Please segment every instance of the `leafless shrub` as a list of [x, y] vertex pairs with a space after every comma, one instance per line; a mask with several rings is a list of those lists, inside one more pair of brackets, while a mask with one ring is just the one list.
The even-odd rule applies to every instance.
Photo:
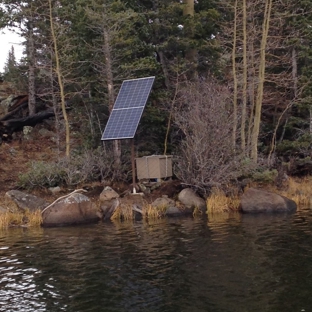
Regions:
[[100, 147], [94, 150], [86, 150], [70, 157], [60, 160], [60, 166], [63, 171], [63, 176], [66, 184], [69, 185], [78, 185], [78, 184], [92, 181], [101, 180], [101, 181], [108, 180], [114, 181], [117, 180], [126, 180], [128, 170], [124, 169], [128, 165], [122, 162], [118, 168], [116, 167], [112, 151]]
[[211, 187], [221, 185], [227, 183], [231, 180], [237, 178], [240, 161], [233, 145], [233, 119], [231, 107], [231, 94], [227, 87], [223, 86], [212, 81], [205, 82], [190, 83], [178, 93], [178, 104], [175, 109], [174, 116], [175, 123], [183, 134], [180, 146], [176, 171], [177, 175], [184, 183], [192, 185], [200, 189], [203, 193], [208, 193]]
[[92, 150], [86, 150], [82, 152], [72, 154], [71, 157], [65, 157], [53, 162], [46, 162], [40, 161], [31, 163], [29, 171], [19, 176], [19, 185], [20, 187], [29, 189], [39, 187], [46, 187], [55, 186], [60, 184], [73, 185], [95, 181], [101, 181], [108, 180], [112, 181], [117, 180], [125, 180], [128, 178], [129, 166], [128, 162], [123, 162], [117, 169], [115, 165], [112, 151], [100, 147], [100, 148]]

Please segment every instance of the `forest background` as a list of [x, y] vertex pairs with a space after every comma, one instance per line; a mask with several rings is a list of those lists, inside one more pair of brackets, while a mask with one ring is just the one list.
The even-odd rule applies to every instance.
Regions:
[[16, 61], [13, 48], [9, 53], [2, 77], [3, 81], [16, 86], [20, 93], [28, 94], [28, 114], [33, 115], [43, 106], [53, 107], [56, 116], [54, 130], [58, 138], [55, 143], [59, 153], [54, 163], [32, 162], [30, 172], [21, 178], [21, 186], [53, 186], [62, 183], [75, 184], [94, 179], [131, 180], [130, 143], [126, 140], [102, 143], [100, 139], [122, 81], [127, 79], [156, 76], [155, 83], [135, 138], [136, 155], [174, 154], [174, 174], [185, 184], [193, 186], [207, 195], [214, 186], [220, 187], [250, 178], [254, 180], [280, 180], [286, 175], [310, 175], [312, 168], [311, 156], [312, 150], [312, 81], [312, 2], [305, 0], [288, 0], [281, 2], [270, 0], [176, 0], [80, 0], [74, 1], [0, 0], [0, 28], [8, 27], [21, 35], [26, 50], [20, 62]]

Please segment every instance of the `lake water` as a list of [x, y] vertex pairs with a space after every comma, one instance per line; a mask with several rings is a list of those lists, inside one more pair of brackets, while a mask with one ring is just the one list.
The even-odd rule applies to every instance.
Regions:
[[41, 311], [96, 312], [100, 311], [111, 312], [149, 311], [174, 312], [183, 311], [246, 312], [266, 311], [279, 312], [312, 311], [312, 210], [303, 209], [294, 214], [288, 215], [261, 215], [255, 216], [235, 214], [223, 214], [211, 216], [208, 220], [188, 218], [159, 220], [153, 222], [115, 223], [101, 223], [94, 225], [67, 228], [33, 229], [15, 228], [0, 232], [0, 311], [10, 312]]

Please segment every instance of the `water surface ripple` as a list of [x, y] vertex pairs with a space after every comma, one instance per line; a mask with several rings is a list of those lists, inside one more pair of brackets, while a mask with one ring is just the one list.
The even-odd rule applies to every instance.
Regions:
[[115, 312], [148, 311], [175, 312], [179, 311], [248, 312], [266, 311], [279, 312], [312, 311], [312, 280], [311, 276], [312, 258], [312, 215], [310, 209], [303, 209], [294, 214], [288, 215], [259, 215], [255, 216], [235, 214], [229, 215], [225, 214], [209, 216], [208, 220], [187, 218], [160, 220], [152, 222], [118, 223], [100, 223], [95, 225], [65, 228], [41, 229], [30, 229], [18, 228], [0, 231], [0, 312], [55, 311], [80, 312], [95, 311]]

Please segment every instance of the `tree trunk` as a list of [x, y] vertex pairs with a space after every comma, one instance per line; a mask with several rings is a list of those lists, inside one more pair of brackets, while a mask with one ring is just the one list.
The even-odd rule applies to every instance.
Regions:
[[255, 59], [254, 55], [255, 51], [253, 42], [250, 42], [249, 47], [250, 47], [249, 56], [249, 63], [248, 70], [249, 68], [248, 78], [249, 76], [248, 85], [248, 100], [250, 104], [248, 118], [247, 143], [246, 146], [248, 150], [247, 152], [249, 157], [250, 152], [251, 140], [251, 136], [253, 125], [253, 115], [255, 104], [255, 88], [256, 82]]
[[[188, 65], [189, 69], [188, 74], [189, 78], [192, 79], [197, 78], [197, 73], [196, 69], [197, 67], [196, 62], [197, 62], [196, 58], [197, 50], [193, 48], [191, 48], [186, 50], [186, 60], [188, 61]], [[183, 15], [186, 16], [194, 17], [194, 0], [184, 0], [184, 4], [185, 4], [183, 11]]]
[[33, 115], [24, 117], [25, 118], [15, 118], [7, 120], [1, 121], [0, 122], [0, 141], [1, 143], [3, 137], [8, 137], [6, 138], [11, 139], [14, 132], [19, 132], [23, 130], [23, 127], [28, 126], [34, 127], [35, 125], [39, 123], [43, 120], [54, 116], [54, 110], [51, 108]]
[[297, 98], [298, 94], [298, 74], [297, 57], [297, 53], [295, 47], [293, 47], [292, 52], [292, 77], [293, 81], [294, 97]]
[[232, 60], [233, 83], [233, 89], [234, 87], [233, 94], [233, 134], [232, 138], [233, 142], [233, 147], [235, 150], [236, 144], [236, 136], [238, 120], [237, 111], [237, 98], [238, 86], [236, 68], [236, 55], [237, 35], [237, 24], [238, 4], [238, 0], [235, 0], [234, 9], [234, 22], [233, 39]]
[[52, 54], [53, 56], [53, 51], [51, 51], [50, 66], [49, 76], [50, 80], [51, 90], [52, 100], [53, 108], [55, 116], [55, 120], [56, 138], [56, 143], [58, 151], [59, 153], [60, 151], [60, 127], [59, 112], [59, 108], [58, 104], [57, 97], [54, 90], [55, 90], [54, 72], [53, 67], [53, 63], [52, 58], [53, 60]]
[[246, 149], [246, 136], [245, 132], [246, 124], [246, 119], [247, 97], [247, 13], [246, 0], [243, 0], [243, 96], [242, 107], [241, 128], [241, 148], [243, 155], [245, 155]]
[[27, 51], [28, 63], [28, 90], [29, 96], [28, 103], [29, 115], [32, 115], [36, 113], [36, 108], [35, 87], [35, 50], [34, 41], [33, 24], [32, 17], [30, 13], [28, 24], [28, 43], [27, 41], [28, 47]]
[[259, 69], [258, 84], [256, 101], [255, 105], [255, 109], [252, 135], [251, 148], [251, 157], [254, 162], [257, 163], [258, 157], [258, 141], [260, 128], [263, 93], [265, 77], [266, 57], [266, 47], [271, 15], [272, 4], [272, 0], [266, 0], [265, 6], [264, 17], [262, 28], [262, 35], [260, 51], [260, 60]]
[[48, 0], [49, 2], [49, 10], [50, 26], [51, 32], [54, 48], [56, 67], [55, 69], [58, 80], [60, 90], [61, 104], [62, 112], [65, 124], [66, 137], [65, 141], [66, 147], [66, 157], [70, 157], [70, 131], [68, 118], [66, 110], [65, 96], [64, 89], [64, 85], [62, 73], [60, 64], [60, 60], [58, 48], [57, 39], [54, 27], [52, 9], [52, 1]]
[[189, 15], [194, 16], [194, 0], [184, 0], [185, 5], [183, 11], [183, 15]]
[[159, 54], [160, 61], [162, 68], [165, 80], [165, 84], [167, 89], [169, 90], [170, 89], [169, 74], [164, 55], [162, 51], [158, 51], [158, 56]]
[[[113, 78], [112, 63], [111, 52], [110, 39], [109, 34], [107, 30], [104, 25], [103, 32], [103, 38], [104, 40], [103, 49], [105, 60], [106, 79], [108, 92], [109, 108], [110, 113], [112, 111], [115, 99], [114, 83]], [[113, 149], [115, 164], [117, 166], [119, 166], [121, 162], [121, 147], [120, 140], [114, 140], [113, 143]]]
[[309, 122], [310, 128], [309, 126], [310, 134], [311, 136], [312, 134], [312, 106], [311, 105], [309, 111], [310, 115], [309, 118]]

